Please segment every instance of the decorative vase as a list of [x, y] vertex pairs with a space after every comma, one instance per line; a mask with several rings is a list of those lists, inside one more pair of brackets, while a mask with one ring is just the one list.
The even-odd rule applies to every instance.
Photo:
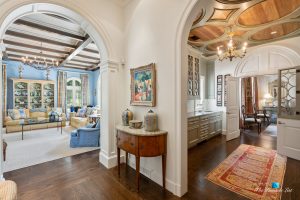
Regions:
[[147, 114], [144, 117], [144, 127], [145, 131], [151, 131], [149, 132], [157, 131], [158, 129], [158, 117], [156, 113], [155, 113], [151, 110], [149, 110]]
[[122, 114], [122, 122], [124, 126], [129, 126], [129, 121], [133, 119], [133, 113], [128, 109], [126, 109]]

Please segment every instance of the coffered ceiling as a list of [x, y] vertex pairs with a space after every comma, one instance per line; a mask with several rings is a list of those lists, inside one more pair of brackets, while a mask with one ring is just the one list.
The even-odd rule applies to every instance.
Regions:
[[88, 70], [95, 70], [99, 68], [100, 60], [100, 54], [95, 44], [88, 34], [77, 24], [65, 18], [55, 15], [38, 13], [23, 17], [15, 21], [8, 29], [5, 34], [3, 41], [6, 47], [5, 56], [6, 60], [21, 61], [23, 56], [32, 59], [41, 55], [50, 65], [53, 59], [54, 60], [59, 62], [59, 66], [69, 68]]
[[254, 46], [275, 41], [298, 36], [300, 35], [300, 0], [213, 0], [211, 4], [211, 9], [204, 10], [200, 10], [198, 15], [195, 20], [191, 29], [188, 41], [189, 44], [203, 52], [203, 55], [207, 57], [216, 55], [217, 47], [225, 48], [229, 38], [228, 35], [231, 29], [234, 35], [233, 38], [235, 45], [240, 46], [245, 42], [247, 42], [249, 46]]

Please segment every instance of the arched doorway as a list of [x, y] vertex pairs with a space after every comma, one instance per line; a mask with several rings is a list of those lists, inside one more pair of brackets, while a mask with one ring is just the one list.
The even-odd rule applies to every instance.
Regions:
[[[110, 77], [108, 77], [110, 72], [110, 68], [116, 64], [111, 64], [109, 57], [113, 54], [111, 47], [109, 42], [110, 40], [106, 31], [104, 27], [97, 21], [85, 11], [81, 9], [74, 3], [70, 2], [66, 3], [62, 3], [61, 1], [51, 1], [54, 3], [43, 3], [44, 1], [31, 0], [31, 1], [22, 2], [22, 3], [15, 1], [8, 1], [2, 4], [2, 9], [6, 11], [1, 13], [0, 18], [0, 63], [2, 66], [2, 57], [5, 50], [3, 43], [4, 34], [10, 25], [16, 20], [21, 17], [35, 13], [44, 13], [55, 14], [59, 16], [62, 16], [75, 22], [79, 24], [89, 35], [95, 43], [99, 50], [101, 58], [101, 63], [100, 65], [103, 73], [100, 73], [99, 77], [102, 76], [102, 80], [106, 83], [104, 85], [110, 81]], [[109, 124], [109, 118], [105, 115], [110, 112], [109, 102], [106, 98], [102, 101], [103, 114], [103, 118], [106, 120], [101, 120], [103, 127], [101, 130], [102, 134], [101, 146], [105, 148], [111, 148], [109, 140], [111, 139], [108, 133], [111, 128], [112, 124]], [[110, 97], [110, 90], [104, 90], [105, 94], [102, 96]], [[3, 177], [2, 160], [2, 153], [1, 156], [1, 170], [0, 168], [1, 177]], [[0, 131], [0, 140], [2, 140], [2, 128]], [[0, 122], [2, 126], [2, 114]], [[0, 91], [2, 94], [2, 88], [1, 86]], [[2, 107], [2, 102], [0, 102], [0, 106]], [[0, 71], [2, 75], [2, 67]], [[1, 150], [2, 152], [2, 142], [1, 145]], [[109, 151], [103, 151], [106, 153]], [[108, 167], [107, 165], [104, 166]]]

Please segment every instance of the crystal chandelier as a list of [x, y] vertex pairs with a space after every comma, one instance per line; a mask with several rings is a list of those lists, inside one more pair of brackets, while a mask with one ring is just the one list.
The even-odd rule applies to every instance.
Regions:
[[221, 61], [229, 58], [229, 59], [231, 62], [233, 58], [243, 58], [245, 55], [246, 54], [247, 42], [244, 43], [242, 49], [238, 50], [237, 49], [233, 42], [233, 35], [234, 35], [232, 31], [230, 31], [228, 35], [229, 36], [229, 40], [227, 44], [227, 50], [224, 51], [224, 53], [221, 49], [221, 46], [219, 46], [217, 47], [218, 55], [219, 60]]
[[41, 42], [41, 50], [38, 56], [36, 56], [32, 59], [27, 56], [26, 57], [22, 57], [22, 63], [24, 64], [32, 67], [39, 70], [48, 70], [55, 67], [58, 67], [59, 63], [57, 60], [51, 59], [52, 60], [48, 59], [47, 60], [44, 56], [43, 58], [42, 44]]

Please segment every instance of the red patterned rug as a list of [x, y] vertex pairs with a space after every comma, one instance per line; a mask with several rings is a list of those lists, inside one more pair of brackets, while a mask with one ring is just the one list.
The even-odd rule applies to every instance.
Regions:
[[221, 163], [221, 164], [208, 174], [206, 178], [212, 182], [250, 199], [257, 200], [277, 200], [281, 198], [281, 191], [286, 165], [286, 157], [277, 154], [275, 150], [270, 150], [249, 145], [242, 144]]

